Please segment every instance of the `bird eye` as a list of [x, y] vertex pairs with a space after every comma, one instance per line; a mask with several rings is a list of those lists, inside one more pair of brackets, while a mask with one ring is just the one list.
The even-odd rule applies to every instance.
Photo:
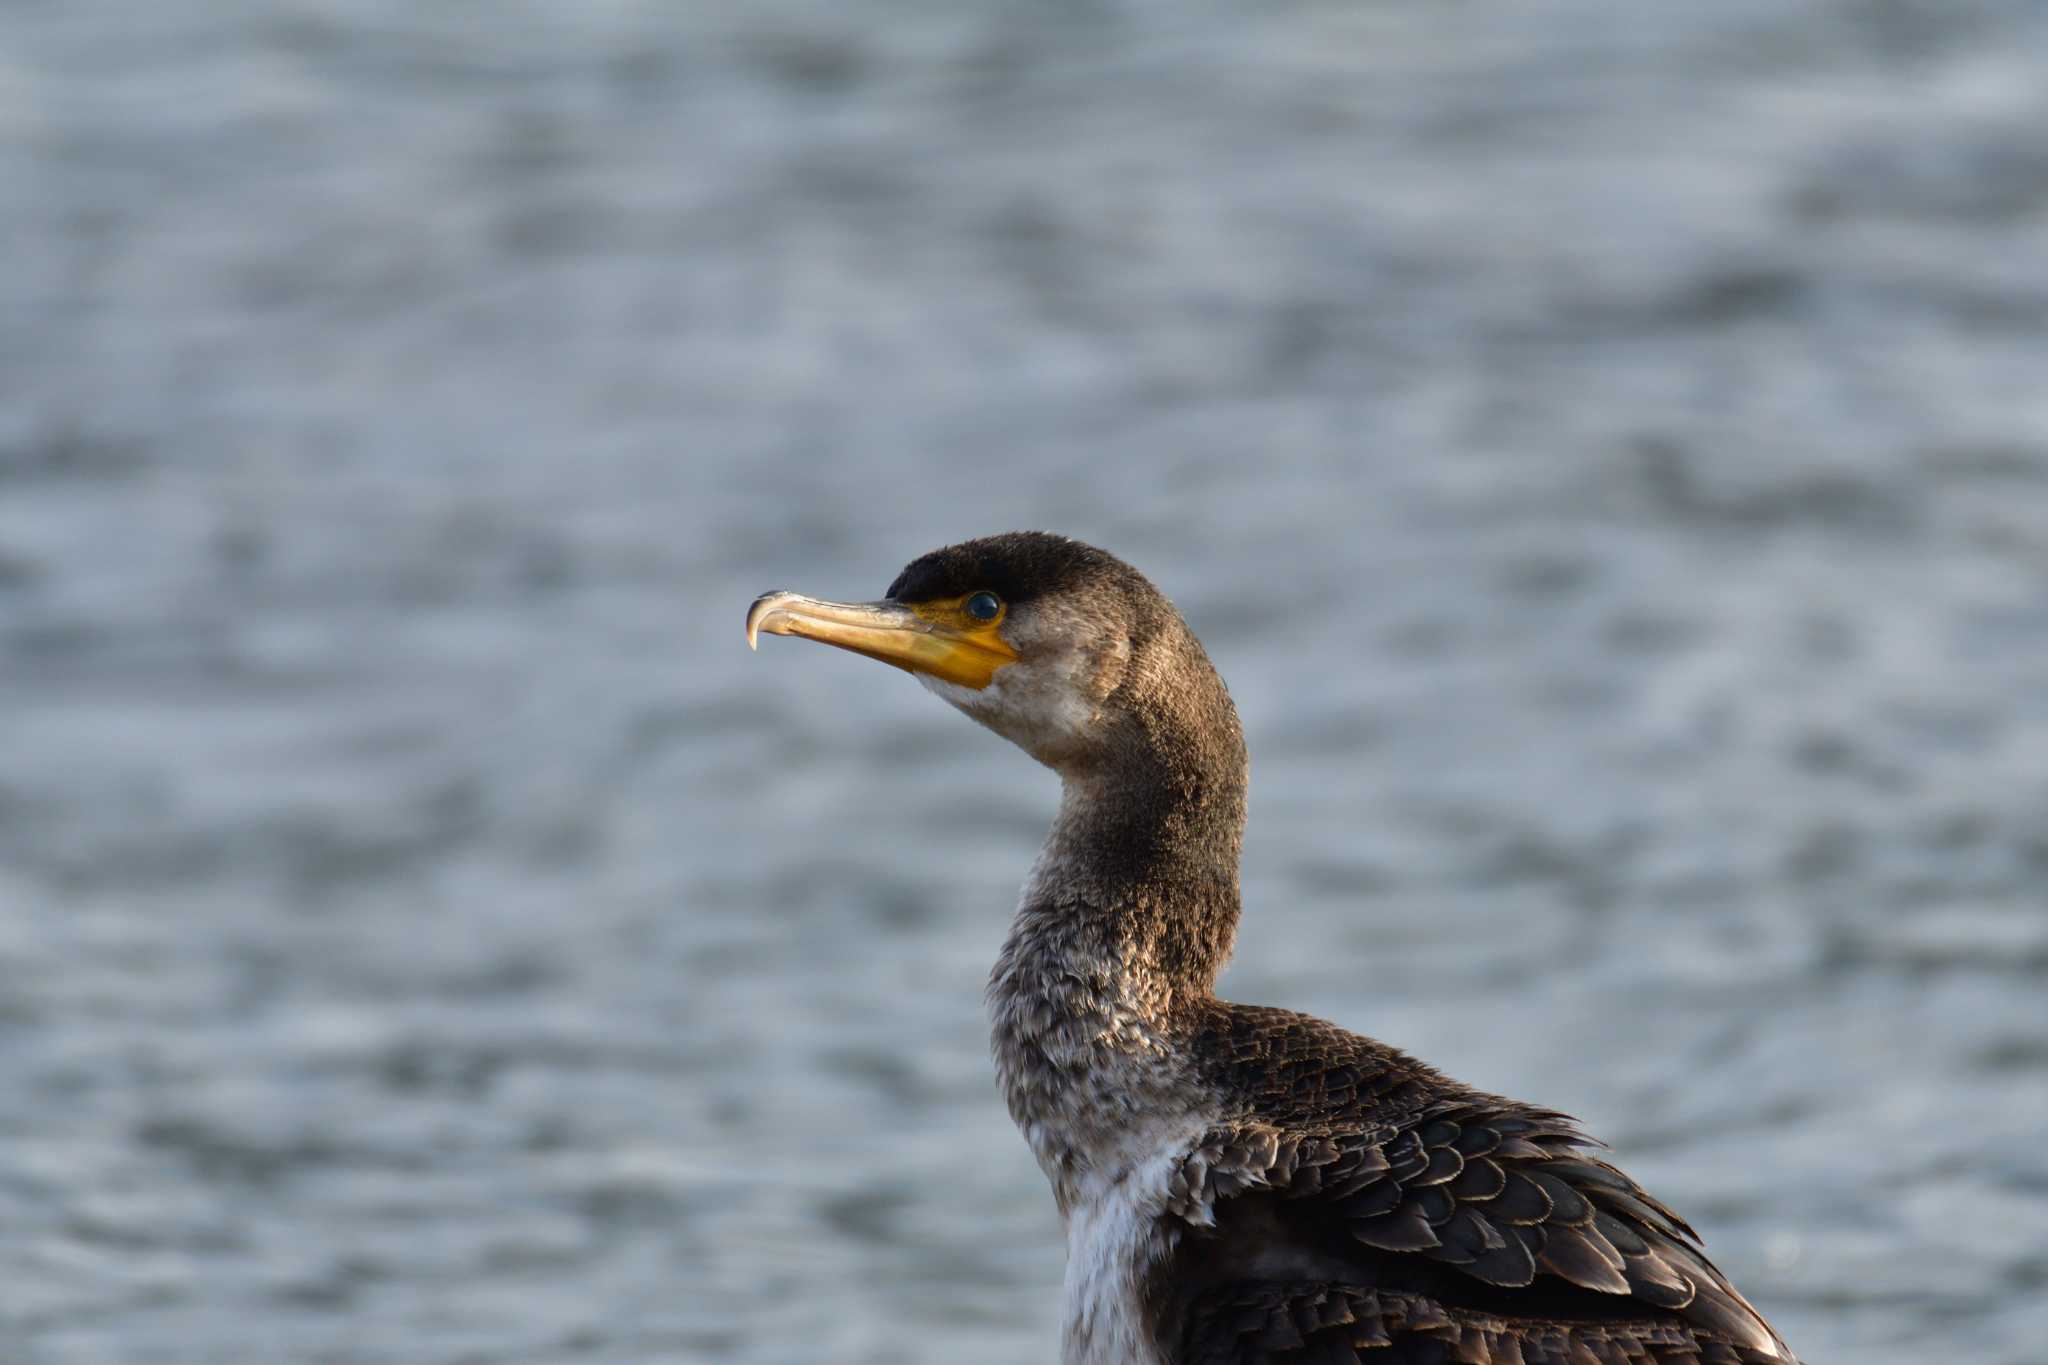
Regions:
[[1000, 614], [1002, 605], [1000, 600], [994, 593], [983, 591], [974, 594], [966, 600], [965, 609], [969, 615], [980, 621], [992, 621]]

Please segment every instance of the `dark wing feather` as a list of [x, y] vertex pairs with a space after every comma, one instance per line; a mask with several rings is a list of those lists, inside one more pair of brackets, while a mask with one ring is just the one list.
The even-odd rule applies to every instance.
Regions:
[[1416, 1294], [1319, 1282], [1293, 1284], [1246, 1283], [1208, 1296], [1190, 1310], [1173, 1360], [1183, 1365], [1780, 1365], [1781, 1357], [1740, 1346], [1706, 1340], [1672, 1322], [1632, 1321], [1612, 1323], [1520, 1322], [1487, 1313], [1445, 1308]]
[[[1208, 1134], [1175, 1183], [1172, 1210], [1195, 1223], [1171, 1272], [1203, 1292], [1182, 1302], [1176, 1321], [1191, 1322], [1212, 1298], [1241, 1316], [1280, 1312], [1292, 1327], [1271, 1338], [1274, 1352], [1294, 1336], [1323, 1353], [1356, 1332], [1427, 1337], [1446, 1361], [1543, 1360], [1793, 1360], [1783, 1343], [1709, 1260], [1685, 1221], [1587, 1148], [1593, 1145], [1567, 1116], [1469, 1090], [1389, 1048], [1292, 1012], [1219, 1005], [1223, 1013], [1202, 1040], [1212, 1064], [1239, 1063], [1216, 1077], [1225, 1091], [1249, 1100], [1240, 1122]], [[1330, 1313], [1334, 1294], [1348, 1322], [1304, 1331], [1305, 1302]], [[1309, 1360], [1321, 1355], [1270, 1354], [1241, 1359]], [[1413, 1324], [1433, 1312], [1444, 1322], [1423, 1332]]]

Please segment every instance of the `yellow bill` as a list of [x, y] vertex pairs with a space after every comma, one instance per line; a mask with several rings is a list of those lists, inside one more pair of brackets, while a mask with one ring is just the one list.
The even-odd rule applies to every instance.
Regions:
[[1017, 652], [1000, 636], [1000, 620], [981, 623], [964, 616], [953, 602], [909, 605], [890, 600], [853, 604], [826, 601], [778, 590], [759, 597], [747, 611], [746, 632], [750, 648], [756, 648], [759, 632], [813, 639], [903, 668], [976, 690], [987, 687], [998, 669], [1017, 658]]

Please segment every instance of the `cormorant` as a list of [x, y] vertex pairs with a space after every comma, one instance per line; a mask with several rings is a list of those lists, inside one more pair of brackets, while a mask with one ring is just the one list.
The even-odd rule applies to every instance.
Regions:
[[1060, 774], [1064, 794], [987, 987], [999, 1088], [1051, 1185], [1068, 1234], [1062, 1353], [1066, 1365], [1461, 1362], [1465, 1365], [1797, 1365], [1783, 1341], [1708, 1259], [1688, 1223], [1592, 1150], [1596, 1145], [1565, 1114], [1474, 1090], [1389, 1046], [1290, 1010], [1225, 1003], [1212, 992], [1239, 920], [1239, 857], [1246, 798], [1246, 754], [1238, 717], [1221, 679], [1180, 614], [1147, 579], [1112, 554], [1064, 537], [1027, 531], [968, 541], [916, 558], [878, 601], [854, 606], [773, 591], [751, 604], [746, 631], [809, 637], [892, 664]]

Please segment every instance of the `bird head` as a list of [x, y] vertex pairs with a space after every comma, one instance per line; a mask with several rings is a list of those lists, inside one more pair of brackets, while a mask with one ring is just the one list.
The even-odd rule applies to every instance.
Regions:
[[1058, 771], [1074, 774], [1114, 749], [1119, 729], [1169, 672], [1184, 678], [1190, 652], [1219, 695], [1221, 688], [1194, 638], [1166, 598], [1136, 570], [1104, 551], [1060, 535], [1019, 531], [973, 540], [929, 552], [906, 565], [879, 601], [844, 604], [777, 590], [754, 601], [745, 623], [750, 646], [761, 632], [814, 639], [906, 669], [941, 698]]

